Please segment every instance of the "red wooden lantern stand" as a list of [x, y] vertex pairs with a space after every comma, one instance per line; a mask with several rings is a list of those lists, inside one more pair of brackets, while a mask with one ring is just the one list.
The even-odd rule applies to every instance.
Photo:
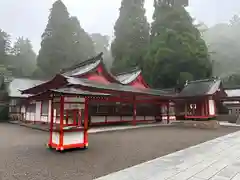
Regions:
[[[88, 127], [88, 99], [81, 97], [67, 97], [62, 96], [58, 97], [53, 97], [52, 100], [51, 111], [50, 132], [50, 136], [48, 144], [48, 147], [60, 151], [68, 150], [69, 149], [84, 148], [84, 149], [88, 147], [88, 131], [87, 133]], [[59, 108], [59, 116], [54, 116], [54, 110], [56, 106]], [[84, 123], [82, 123], [81, 110], [85, 111], [84, 112]], [[71, 111], [73, 115], [71, 118], [69, 115]], [[70, 98], [73, 101], [69, 101]]]

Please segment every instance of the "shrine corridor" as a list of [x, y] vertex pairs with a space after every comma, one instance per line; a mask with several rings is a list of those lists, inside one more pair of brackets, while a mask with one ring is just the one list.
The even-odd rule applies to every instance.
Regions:
[[49, 133], [22, 127], [16, 125], [0, 123], [0, 180], [27, 180], [31, 179], [38, 180], [80, 180], [91, 180], [128, 167], [156, 158], [218, 137], [240, 130], [238, 127], [223, 127], [218, 130], [204, 130], [187, 128], [167, 127], [154, 127], [144, 128], [98, 133], [89, 135], [89, 149], [84, 151], [75, 151], [60, 153], [46, 149], [45, 144], [47, 144]]

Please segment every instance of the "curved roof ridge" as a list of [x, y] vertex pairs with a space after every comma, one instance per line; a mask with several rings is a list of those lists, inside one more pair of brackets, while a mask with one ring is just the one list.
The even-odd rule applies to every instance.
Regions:
[[206, 79], [195, 80], [191, 81], [187, 81], [187, 84], [195, 83], [208, 82], [220, 80], [219, 78], [213, 77], [212, 78]]
[[102, 52], [97, 55], [93, 57], [91, 57], [91, 58], [81, 62], [73, 65], [67, 68], [62, 69], [60, 72], [61, 73], [66, 73], [68, 71], [72, 71], [83, 66], [93, 63], [99, 60], [103, 61], [101, 60], [103, 60], [102, 55], [103, 57], [103, 52]]
[[115, 77], [116, 76], [127, 74], [133, 73], [137, 71], [142, 71], [139, 66], [135, 66], [135, 67], [130, 68], [125, 71], [119, 72], [114, 73]]

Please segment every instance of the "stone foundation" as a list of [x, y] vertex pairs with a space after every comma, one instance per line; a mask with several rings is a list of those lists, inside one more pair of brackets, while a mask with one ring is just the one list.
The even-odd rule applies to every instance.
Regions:
[[172, 124], [175, 125], [182, 127], [200, 128], [201, 129], [216, 129], [220, 127], [220, 125], [218, 121], [217, 120], [201, 121], [192, 121], [188, 120], [190, 121], [179, 121], [175, 123]]

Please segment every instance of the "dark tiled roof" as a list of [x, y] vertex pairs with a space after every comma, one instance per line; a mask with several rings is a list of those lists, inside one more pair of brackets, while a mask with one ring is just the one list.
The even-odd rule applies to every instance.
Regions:
[[13, 79], [8, 85], [8, 89], [9, 95], [11, 97], [28, 97], [29, 95], [23, 94], [22, 95], [21, 90], [23, 90], [31, 88], [39, 85], [45, 82], [40, 80], [35, 80], [24, 78], [17, 78]]
[[64, 75], [70, 76], [81, 75], [82, 75], [98, 67], [98, 66], [102, 61], [102, 59], [103, 53], [101, 53], [96, 56], [82, 62], [74, 65], [68, 68], [63, 69], [60, 73]]
[[170, 97], [168, 98], [175, 96], [175, 94], [159, 90], [151, 89], [143, 89], [135, 88], [131, 86], [117, 84], [115, 83], [111, 83], [106, 85], [88, 80], [87, 79], [83, 79], [70, 77], [65, 77], [69, 83], [69, 85], [73, 85], [78, 86], [78, 85], [83, 87], [88, 88], [99, 90], [103, 90], [117, 92], [122, 92], [134, 94], [150, 95], [154, 96], [165, 97]]
[[135, 71], [127, 72], [120, 74], [116, 76], [115, 76], [117, 80], [123, 84], [128, 84], [132, 82], [141, 74], [141, 70], [139, 68], [138, 70], [136, 69]]
[[112, 73], [116, 76], [127, 74], [128, 74], [141, 70], [139, 67], [134, 67], [132, 68], [127, 69], [124, 71], [118, 72], [114, 72]]
[[178, 95], [178, 97], [186, 97], [199, 96], [210, 95], [215, 93], [219, 89], [221, 85], [221, 80], [219, 79], [214, 78], [210, 79], [200, 80], [188, 82], [183, 89]]
[[52, 89], [50, 91], [58, 93], [66, 94], [81, 95], [89, 95], [104, 96], [109, 96], [109, 94], [100, 93], [96, 93], [88, 91], [83, 91], [83, 90], [70, 87], [65, 87], [67, 88]]

